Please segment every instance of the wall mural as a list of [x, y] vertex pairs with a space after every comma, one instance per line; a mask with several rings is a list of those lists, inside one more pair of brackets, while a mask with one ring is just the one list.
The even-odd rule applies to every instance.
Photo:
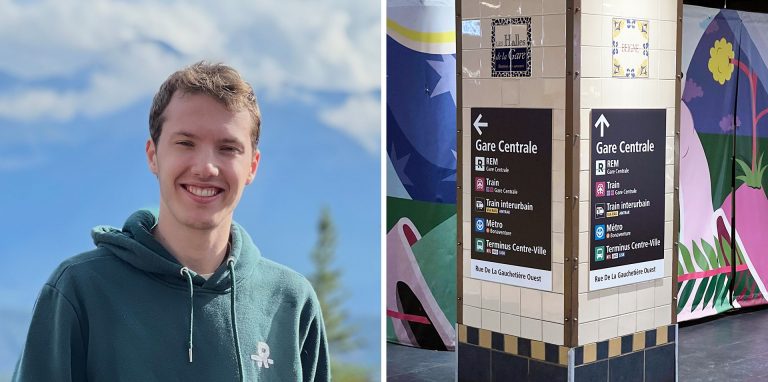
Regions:
[[768, 180], [765, 169], [768, 164], [768, 49], [768, 15], [697, 7], [684, 6], [683, 60], [684, 83], [680, 113], [680, 223], [678, 275], [678, 320], [683, 321], [712, 315], [735, 308], [765, 304], [768, 278]]
[[389, 0], [387, 4], [387, 138], [386, 142], [387, 158], [387, 267], [386, 290], [387, 340], [428, 349], [455, 350], [456, 294], [456, 75], [454, 1]]

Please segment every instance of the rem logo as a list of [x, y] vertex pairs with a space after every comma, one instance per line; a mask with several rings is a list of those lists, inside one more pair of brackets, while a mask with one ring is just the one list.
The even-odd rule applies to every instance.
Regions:
[[595, 175], [605, 175], [606, 165], [606, 161], [604, 160], [596, 160], [595, 165]]
[[485, 171], [485, 158], [483, 157], [475, 157], [475, 171]]

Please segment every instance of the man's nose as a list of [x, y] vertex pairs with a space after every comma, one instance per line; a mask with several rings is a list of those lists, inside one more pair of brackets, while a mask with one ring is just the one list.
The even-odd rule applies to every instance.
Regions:
[[202, 178], [206, 178], [215, 177], [219, 175], [219, 168], [214, 155], [208, 153], [202, 154], [197, 157], [192, 169], [193, 175]]

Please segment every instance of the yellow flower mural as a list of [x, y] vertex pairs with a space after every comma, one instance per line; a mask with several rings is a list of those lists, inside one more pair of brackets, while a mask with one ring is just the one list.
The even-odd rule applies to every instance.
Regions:
[[708, 68], [713, 75], [714, 80], [724, 86], [725, 81], [730, 80], [734, 69], [734, 65], [731, 61], [734, 57], [733, 47], [731, 43], [727, 42], [725, 38], [721, 38], [720, 40], [716, 40], [714, 45], [710, 50], [710, 58], [708, 62]]

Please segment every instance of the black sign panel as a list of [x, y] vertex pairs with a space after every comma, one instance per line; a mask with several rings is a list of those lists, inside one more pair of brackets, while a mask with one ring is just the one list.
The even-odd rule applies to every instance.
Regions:
[[[590, 289], [595, 290], [663, 277], [665, 192], [666, 110], [639, 110], [593, 109], [591, 116], [591, 204]], [[635, 264], [644, 264], [644, 266], [630, 266]]]
[[551, 225], [552, 111], [547, 109], [471, 108], [472, 127], [471, 138], [472, 172], [471, 212], [472, 234], [472, 260], [515, 266], [480, 270], [473, 264], [473, 277], [547, 290], [551, 289], [551, 274], [547, 272], [517, 273], [522, 268], [531, 268], [542, 271], [551, 271]]

